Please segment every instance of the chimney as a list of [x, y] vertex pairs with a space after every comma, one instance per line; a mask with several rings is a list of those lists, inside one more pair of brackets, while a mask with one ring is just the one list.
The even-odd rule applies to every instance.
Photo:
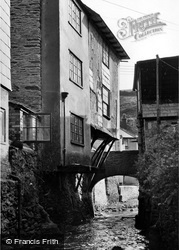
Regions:
[[121, 126], [122, 128], [127, 129], [127, 123], [126, 114], [123, 114], [121, 122]]

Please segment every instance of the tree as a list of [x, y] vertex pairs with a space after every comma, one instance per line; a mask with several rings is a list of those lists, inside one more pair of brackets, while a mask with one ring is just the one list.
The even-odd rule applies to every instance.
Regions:
[[150, 225], [154, 224], [159, 228], [164, 241], [168, 244], [168, 249], [176, 249], [178, 242], [177, 243], [178, 235], [177, 231], [178, 225], [178, 177], [179, 155], [179, 141], [178, 130], [177, 126], [173, 126], [165, 124], [160, 128], [159, 134], [155, 128], [145, 136], [146, 145], [146, 149], [144, 153], [140, 155], [137, 164], [138, 174], [137, 174], [140, 185], [140, 189], [145, 197], [150, 197]]

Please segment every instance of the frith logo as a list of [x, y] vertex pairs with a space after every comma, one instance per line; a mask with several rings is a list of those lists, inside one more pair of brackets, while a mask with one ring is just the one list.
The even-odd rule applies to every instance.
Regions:
[[152, 35], [160, 33], [163, 31], [163, 26], [166, 25], [166, 24], [160, 21], [158, 17], [160, 13], [155, 13], [153, 14], [147, 15], [137, 19], [134, 19], [130, 17], [120, 19], [117, 24], [120, 29], [119, 29], [117, 33], [117, 37], [122, 40], [126, 39], [130, 37], [134, 37], [135, 40], [140, 40], [150, 35]]

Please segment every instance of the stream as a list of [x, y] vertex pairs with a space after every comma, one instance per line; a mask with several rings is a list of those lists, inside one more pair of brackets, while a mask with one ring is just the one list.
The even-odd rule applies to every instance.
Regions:
[[141, 231], [135, 228], [135, 216], [137, 213], [137, 209], [132, 211], [126, 211], [121, 213], [117, 212], [103, 213], [97, 214], [94, 219], [89, 222], [82, 225], [76, 226], [72, 226], [66, 230], [64, 250], [80, 250], [84, 249], [89, 250], [110, 250], [114, 249], [129, 250], [163, 250], [160, 246], [160, 242], [155, 235], [151, 235], [150, 240], [145, 236], [141, 234]]

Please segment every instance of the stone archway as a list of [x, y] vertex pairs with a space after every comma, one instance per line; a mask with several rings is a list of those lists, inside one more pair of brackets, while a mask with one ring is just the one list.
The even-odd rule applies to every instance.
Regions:
[[90, 183], [89, 187], [89, 191], [91, 192], [96, 183], [103, 179], [111, 176], [122, 175], [134, 177], [136, 176], [137, 168], [136, 170], [135, 162], [137, 159], [138, 155], [138, 151], [136, 150], [132, 151], [111, 151], [106, 161], [99, 170], [94, 176]]

